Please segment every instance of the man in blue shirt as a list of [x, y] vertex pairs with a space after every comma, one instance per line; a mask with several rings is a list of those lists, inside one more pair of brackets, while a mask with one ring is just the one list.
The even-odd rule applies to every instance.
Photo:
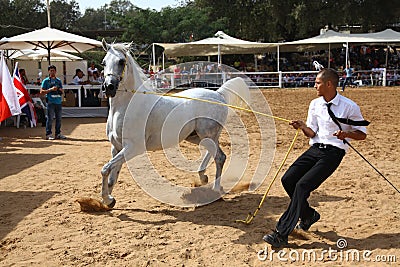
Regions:
[[352, 80], [353, 68], [350, 68], [347, 64], [346, 67], [344, 70], [346, 74], [346, 76], [342, 86], [342, 92], [344, 92], [346, 84], [348, 84], [352, 85]]
[[[48, 67], [49, 77], [45, 78], [42, 83], [40, 93], [46, 95], [47, 103], [47, 109], [46, 132], [46, 140], [63, 139], [67, 138], [61, 134], [61, 128], [62, 106], [62, 96], [64, 92], [62, 87], [62, 83], [60, 79], [56, 77], [56, 68], [53, 64]], [[55, 138], [52, 134], [52, 124], [54, 115], [56, 119], [55, 132]]]

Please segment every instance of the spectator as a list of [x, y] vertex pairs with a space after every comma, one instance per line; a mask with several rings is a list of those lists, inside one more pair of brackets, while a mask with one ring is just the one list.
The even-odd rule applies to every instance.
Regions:
[[[64, 93], [61, 80], [56, 77], [56, 67], [53, 65], [48, 66], [49, 76], [43, 80], [41, 87], [40, 93], [46, 95], [47, 105], [46, 135], [46, 140], [63, 139], [67, 138], [61, 134], [61, 129], [62, 107], [62, 94]], [[54, 116], [56, 120], [55, 131], [55, 138], [52, 134], [52, 124]]]
[[83, 79], [83, 75], [84, 77], [85, 75], [82, 70], [78, 68], [77, 70], [76, 68], [76, 73], [73, 78], [73, 79], [70, 84], [77, 85], [83, 85], [88, 83], [88, 81], [84, 81]]
[[93, 80], [89, 83], [93, 85], [98, 85], [102, 83], [103, 81], [99, 75], [98, 71], [94, 71], [93, 74]]
[[30, 82], [29, 81], [27, 77], [25, 69], [19, 69], [20, 80], [21, 80], [24, 85], [26, 85]]
[[96, 72], [94, 71], [98, 72], [98, 70], [95, 66], [95, 63], [93, 62], [91, 62], [90, 66], [87, 71], [88, 73], [88, 81], [92, 82], [93, 80], [93, 72]]
[[348, 65], [346, 65], [346, 69], [345, 67], [344, 71], [346, 74], [346, 76], [342, 86], [342, 90], [340, 91], [344, 92], [346, 84], [349, 83], [350, 83], [351, 86], [352, 84], [352, 80], [353, 68], [349, 68], [351, 67]]
[[40, 91], [38, 90], [31, 90], [31, 95], [32, 101], [34, 105], [35, 111], [37, 115], [37, 120], [40, 124], [41, 122], [42, 127], [45, 127], [46, 125], [45, 107], [41, 98]]

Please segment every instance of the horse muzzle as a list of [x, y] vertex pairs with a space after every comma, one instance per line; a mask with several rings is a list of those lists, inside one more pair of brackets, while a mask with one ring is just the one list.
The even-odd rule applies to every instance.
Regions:
[[102, 90], [104, 94], [108, 97], [114, 97], [116, 94], [116, 92], [118, 88], [118, 84], [108, 83], [109, 84], [103, 83], [102, 86]]

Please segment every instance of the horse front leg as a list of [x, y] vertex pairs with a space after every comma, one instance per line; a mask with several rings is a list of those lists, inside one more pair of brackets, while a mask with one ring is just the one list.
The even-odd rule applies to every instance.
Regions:
[[[108, 186], [109, 194], [111, 194], [114, 186], [117, 182], [121, 168], [123, 163], [119, 163], [121, 164], [116, 164], [114, 168], [112, 168], [108, 177]], [[112, 157], [115, 157], [118, 153], [119, 151], [113, 146], [112, 145], [111, 151]]]
[[[101, 196], [103, 200], [103, 203], [109, 207], [110, 208], [114, 207], [116, 200], [112, 197], [109, 184], [109, 175], [111, 178], [111, 173], [114, 172], [118, 173], [121, 168], [122, 165], [125, 160], [124, 154], [125, 150], [125, 148], [124, 148], [116, 154], [111, 160], [104, 165], [101, 171], [102, 177], [102, 187]], [[111, 191], [117, 179], [114, 173], [114, 184], [111, 185]]]

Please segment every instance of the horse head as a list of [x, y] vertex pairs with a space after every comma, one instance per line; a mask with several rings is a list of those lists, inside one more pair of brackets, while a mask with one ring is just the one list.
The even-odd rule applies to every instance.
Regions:
[[113, 97], [115, 96], [121, 81], [123, 80], [127, 62], [127, 54], [128, 48], [122, 45], [113, 45], [109, 44], [103, 39], [102, 43], [105, 51], [107, 52], [102, 62], [104, 69], [104, 81], [102, 87], [103, 93], [105, 93], [107, 97]]

